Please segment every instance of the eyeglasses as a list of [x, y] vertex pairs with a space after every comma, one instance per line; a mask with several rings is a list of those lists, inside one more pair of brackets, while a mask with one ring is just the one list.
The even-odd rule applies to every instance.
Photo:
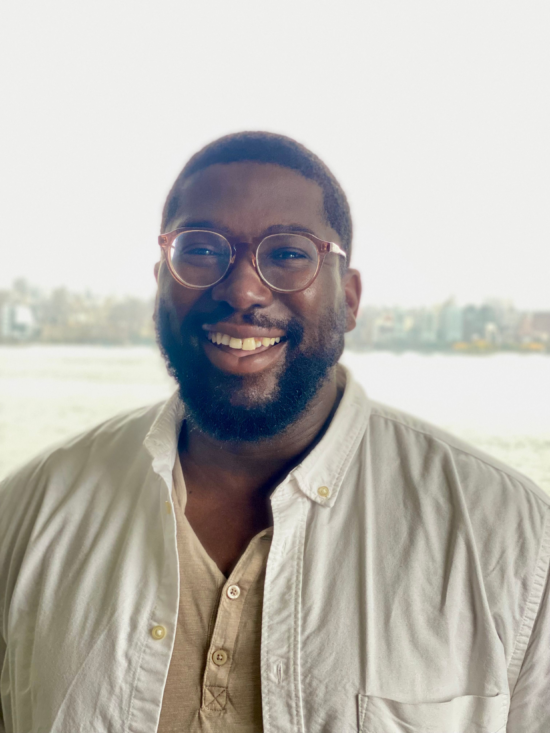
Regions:
[[[266, 236], [260, 241], [252, 255], [252, 263], [262, 281], [273, 291], [285, 293], [301, 291], [311, 285], [317, 276], [327, 254], [331, 252], [346, 258], [346, 252], [337, 244], [322, 240], [308, 233], [278, 233]], [[175, 280], [185, 287], [199, 290], [209, 288], [220, 282], [228, 273], [236, 261], [237, 250], [236, 243], [231, 244], [224, 236], [213, 231], [189, 228], [181, 228], [158, 236], [158, 242], [163, 251], [168, 268]]]

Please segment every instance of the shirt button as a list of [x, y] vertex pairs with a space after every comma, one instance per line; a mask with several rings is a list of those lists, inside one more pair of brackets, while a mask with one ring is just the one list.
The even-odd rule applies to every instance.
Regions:
[[328, 498], [330, 495], [330, 491], [328, 487], [326, 486], [322, 486], [317, 489], [317, 494], [323, 498]]
[[239, 586], [237, 585], [230, 585], [227, 590], [227, 597], [233, 600], [236, 599], [240, 596], [241, 590]]
[[226, 652], [222, 648], [214, 652], [212, 656], [212, 661], [218, 666], [223, 666], [227, 662], [228, 656]]
[[157, 625], [151, 629], [151, 636], [156, 640], [160, 640], [164, 638], [166, 634], [166, 628], [160, 625]]

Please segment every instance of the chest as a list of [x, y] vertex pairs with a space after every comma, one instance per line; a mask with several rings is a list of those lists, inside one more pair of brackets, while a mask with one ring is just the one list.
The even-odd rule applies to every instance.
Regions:
[[[329, 513], [321, 508], [297, 505], [291, 515], [284, 503], [274, 502], [275, 530], [265, 590], [262, 647], [266, 664], [264, 689], [268, 708], [279, 720], [287, 716], [288, 730], [299, 730], [298, 721], [303, 718], [307, 732], [432, 730], [467, 733], [473, 720], [481, 732], [501, 730], [509, 703], [505, 655], [488, 609], [477, 602], [483, 590], [467, 559], [475, 549], [465, 537], [454, 544], [451, 580], [444, 553], [430, 556], [420, 528], [411, 526], [404, 545], [387, 541], [395, 521], [395, 512], [386, 518], [368, 511], [371, 503], [355, 501], [352, 511], [342, 511], [342, 505]], [[285, 703], [288, 699], [298, 701], [299, 713]]]
[[185, 509], [185, 515], [203, 548], [227, 578], [255, 535], [273, 524], [270, 507], [267, 501], [238, 501], [205, 495], [191, 489], [188, 493]]

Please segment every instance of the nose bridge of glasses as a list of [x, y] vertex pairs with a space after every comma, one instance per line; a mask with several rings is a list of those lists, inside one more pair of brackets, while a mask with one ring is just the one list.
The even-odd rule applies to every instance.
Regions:
[[250, 242], [241, 241], [239, 242], [234, 242], [231, 246], [231, 253], [230, 266], [233, 268], [242, 261], [246, 262], [248, 260], [253, 268], [256, 269], [256, 262], [257, 260], [256, 255], [258, 247], [258, 243], [254, 244]]
[[247, 308], [254, 303], [267, 303], [272, 297], [271, 288], [261, 275], [257, 263], [256, 254], [257, 246], [245, 242], [231, 243], [231, 257], [225, 274], [222, 278], [214, 287], [215, 299], [225, 299], [237, 308]]

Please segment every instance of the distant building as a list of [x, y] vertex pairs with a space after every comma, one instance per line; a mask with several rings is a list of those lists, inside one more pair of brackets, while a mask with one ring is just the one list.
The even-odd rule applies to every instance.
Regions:
[[502, 340], [500, 330], [497, 324], [491, 321], [485, 323], [484, 330], [484, 339], [488, 345], [493, 346], [499, 346]]
[[463, 337], [465, 342], [472, 342], [485, 339], [487, 334], [487, 325], [492, 324], [489, 328], [489, 333], [494, 334], [498, 331], [497, 316], [495, 309], [492, 305], [486, 303], [479, 307], [473, 305], [469, 305], [464, 308], [463, 315]]
[[446, 345], [458, 342], [463, 341], [463, 309], [457, 306], [454, 300], [450, 300], [443, 304], [440, 314], [439, 335], [439, 340]]
[[38, 330], [37, 324], [30, 306], [7, 302], [2, 305], [0, 316], [0, 336], [4, 339], [9, 341], [14, 340], [27, 340], [33, 338], [36, 334]]
[[437, 310], [434, 308], [429, 308], [422, 311], [420, 317], [420, 343], [425, 346], [433, 346], [437, 344], [438, 340], [438, 334], [439, 320]]
[[370, 306], [363, 307], [358, 315], [356, 328], [350, 332], [346, 334], [346, 344], [354, 348], [359, 348], [364, 347], [369, 348], [373, 346], [374, 338], [374, 325], [378, 312], [377, 308]]
[[535, 339], [548, 343], [550, 343], [550, 312], [536, 312], [532, 314], [532, 333]]
[[521, 315], [515, 308], [510, 301], [493, 299], [488, 303], [493, 309], [495, 320], [499, 330], [499, 344], [508, 347], [513, 347], [517, 342], [517, 336]]
[[376, 316], [373, 326], [373, 344], [378, 347], [392, 344], [394, 339], [394, 329], [395, 321], [394, 314], [390, 311], [385, 311]]

